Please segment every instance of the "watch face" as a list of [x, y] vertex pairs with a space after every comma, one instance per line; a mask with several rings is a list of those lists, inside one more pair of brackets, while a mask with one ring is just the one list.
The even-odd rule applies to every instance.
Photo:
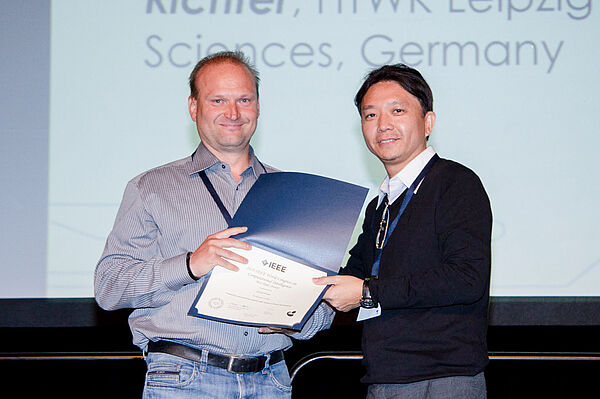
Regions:
[[373, 299], [369, 298], [364, 298], [360, 300], [360, 306], [364, 308], [369, 309], [376, 307], [375, 301]]

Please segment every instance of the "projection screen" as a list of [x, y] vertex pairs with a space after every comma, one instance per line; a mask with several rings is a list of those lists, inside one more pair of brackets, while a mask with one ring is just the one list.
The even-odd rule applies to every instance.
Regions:
[[386, 63], [404, 63], [420, 70], [433, 89], [437, 122], [429, 142], [442, 157], [459, 161], [478, 172], [491, 199], [494, 217], [491, 295], [495, 298], [588, 301], [600, 296], [599, 214], [595, 205], [600, 193], [600, 170], [596, 158], [600, 79], [598, 74], [600, 23], [596, 0], [182, 0], [87, 1], [2, 3], [2, 80], [5, 90], [0, 95], [2, 107], [2, 197], [4, 220], [0, 272], [0, 298], [88, 298], [93, 296], [93, 272], [109, 233], [127, 181], [143, 171], [190, 154], [200, 142], [187, 110], [188, 76], [198, 58], [220, 50], [241, 50], [253, 60], [261, 74], [259, 126], [251, 144], [262, 161], [283, 170], [314, 173], [370, 187], [372, 197], [385, 174], [381, 164], [365, 147], [353, 98], [366, 72]]

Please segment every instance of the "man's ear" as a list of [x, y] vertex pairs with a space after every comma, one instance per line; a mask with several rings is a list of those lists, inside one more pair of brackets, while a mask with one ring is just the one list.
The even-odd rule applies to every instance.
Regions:
[[197, 108], [197, 99], [190, 95], [188, 98], [188, 105], [189, 111], [191, 118], [194, 122], [196, 122]]
[[436, 114], [432, 111], [428, 111], [425, 115], [424, 119], [425, 129], [425, 136], [429, 138], [429, 136], [433, 130], [436, 118]]

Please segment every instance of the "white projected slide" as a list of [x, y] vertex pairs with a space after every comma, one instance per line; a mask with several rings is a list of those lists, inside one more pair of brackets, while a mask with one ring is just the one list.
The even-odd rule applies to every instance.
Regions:
[[600, 23], [598, 1], [570, 0], [185, 0], [94, 1], [65, 0], [51, 2], [51, 69], [48, 273], [47, 295], [62, 297], [92, 296], [93, 272], [112, 224], [127, 181], [144, 170], [191, 154], [199, 140], [187, 110], [188, 76], [197, 59], [215, 51], [240, 49], [253, 59], [261, 74], [259, 126], [252, 143], [261, 160], [280, 169], [325, 175], [375, 189], [384, 177], [384, 168], [365, 148], [353, 99], [364, 75], [378, 65], [402, 62], [420, 69], [432, 88], [437, 121], [430, 142], [442, 157], [457, 160], [478, 172], [488, 192], [494, 213], [492, 296], [600, 296], [600, 213], [596, 207], [600, 193], [600, 171], [596, 153], [600, 145], [597, 117], [599, 108]]

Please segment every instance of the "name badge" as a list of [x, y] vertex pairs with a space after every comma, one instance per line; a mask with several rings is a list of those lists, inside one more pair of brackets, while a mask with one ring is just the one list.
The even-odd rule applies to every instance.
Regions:
[[380, 316], [381, 314], [381, 308], [379, 303], [377, 307], [369, 309], [363, 308], [361, 307], [358, 314], [357, 321], [361, 321]]

